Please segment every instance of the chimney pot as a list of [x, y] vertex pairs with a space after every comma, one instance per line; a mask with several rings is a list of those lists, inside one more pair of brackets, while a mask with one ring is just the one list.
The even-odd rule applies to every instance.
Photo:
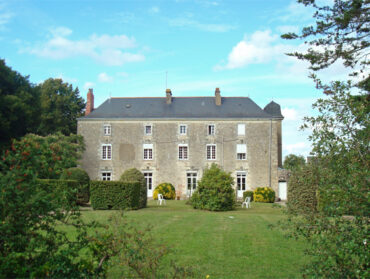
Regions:
[[220, 90], [221, 89], [217, 88], [215, 90], [215, 103], [217, 106], [221, 106], [221, 99]]
[[170, 89], [166, 89], [166, 104], [171, 104], [172, 102], [172, 93]]
[[93, 90], [94, 89], [90, 88], [87, 94], [87, 100], [86, 105], [85, 116], [89, 115], [94, 109], [94, 97]]

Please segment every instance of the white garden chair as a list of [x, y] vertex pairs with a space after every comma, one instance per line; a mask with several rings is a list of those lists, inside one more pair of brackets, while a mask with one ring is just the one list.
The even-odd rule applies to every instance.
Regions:
[[242, 206], [242, 209], [244, 204], [246, 206], [246, 208], [250, 208], [250, 203], [251, 197], [246, 197], [245, 201], [243, 202], [241, 206]]
[[166, 203], [165, 199], [164, 199], [162, 194], [158, 194], [158, 197], [157, 204], [162, 205], [162, 203], [165, 204], [166, 204]]

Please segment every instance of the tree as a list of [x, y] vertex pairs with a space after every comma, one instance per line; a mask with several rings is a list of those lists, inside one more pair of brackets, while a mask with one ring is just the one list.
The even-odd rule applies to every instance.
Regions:
[[[359, 86], [368, 91], [370, 90], [370, 78], [366, 70], [369, 64], [368, 55], [368, 49], [370, 45], [370, 6], [368, 0], [337, 0], [331, 5], [319, 6], [315, 0], [297, 0], [306, 6], [311, 6], [317, 10], [313, 16], [316, 20], [316, 25], [303, 28], [301, 34], [288, 33], [281, 36], [285, 39], [304, 39], [306, 44], [310, 45], [306, 53], [295, 52], [288, 55], [297, 57], [299, 59], [309, 61], [311, 65], [310, 69], [315, 71], [326, 68], [338, 61], [342, 61], [346, 67], [354, 68], [359, 67], [353, 74], [359, 76], [360, 81]], [[312, 36], [313, 40], [306, 41]]]
[[[36, 141], [26, 137], [18, 141], [14, 141], [10, 149], [4, 152], [0, 161], [0, 262], [1, 278], [98, 278], [102, 271], [98, 267], [99, 258], [97, 254], [89, 253], [86, 249], [90, 243], [87, 232], [94, 224], [85, 223], [81, 220], [79, 210], [75, 203], [67, 201], [69, 196], [76, 195], [67, 188], [62, 191], [56, 191], [50, 185], [40, 184], [37, 180], [37, 167], [48, 165], [48, 160], [43, 151], [53, 148], [45, 141]], [[59, 229], [61, 224], [70, 229], [64, 230]], [[73, 231], [73, 236], [67, 234], [68, 230]]]
[[286, 169], [292, 170], [292, 171], [300, 168], [305, 165], [305, 158], [301, 155], [290, 154], [286, 156], [284, 160], [283, 167]]
[[36, 88], [40, 93], [41, 115], [40, 124], [38, 128], [37, 133], [41, 135], [46, 135], [60, 132], [66, 135], [77, 133], [77, 118], [83, 115], [85, 104], [83, 98], [79, 96], [79, 92], [78, 88], [73, 89], [72, 85], [63, 82], [62, 79], [54, 79], [50, 78], [45, 81]]
[[[316, 190], [313, 206], [318, 208], [303, 211], [291, 210], [288, 220], [291, 235], [304, 238], [309, 244], [307, 251], [311, 260], [303, 269], [303, 276], [310, 278], [369, 278], [369, 251], [367, 246], [369, 222], [369, 193], [368, 189], [370, 173], [369, 131], [369, 76], [359, 76], [360, 82], [356, 83], [334, 81], [329, 84], [323, 84], [317, 76], [312, 74], [316, 87], [324, 92], [325, 97], [312, 104], [318, 111], [318, 116], [305, 118], [304, 128], [312, 130], [311, 139], [316, 167], [310, 166], [301, 171], [293, 173], [291, 179], [307, 185], [314, 185]], [[315, 9], [316, 26], [303, 28], [301, 35], [285, 34], [284, 37], [289, 39], [315, 37], [307, 43], [311, 45], [306, 54], [294, 53], [290, 55], [310, 62], [312, 70], [316, 71], [327, 67], [340, 59], [348, 67], [355, 68], [353, 75], [359, 75], [369, 63], [367, 59], [369, 52], [369, 1], [353, 0], [348, 1], [336, 0], [332, 6], [319, 7], [314, 0], [298, 0], [305, 5], [312, 5]], [[359, 90], [353, 90], [356, 85]], [[295, 195], [301, 194], [296, 190]]]
[[141, 185], [140, 198], [140, 204], [142, 208], [145, 208], [147, 204], [147, 187], [145, 178], [142, 172], [135, 168], [131, 168], [124, 171], [120, 178], [120, 181], [126, 182], [139, 181]]
[[25, 135], [26, 133], [35, 131], [38, 125], [39, 115], [39, 96], [33, 85], [29, 82], [28, 77], [23, 76], [6, 65], [4, 60], [0, 60], [0, 152], [3, 146], [10, 144], [11, 138], [19, 138]]

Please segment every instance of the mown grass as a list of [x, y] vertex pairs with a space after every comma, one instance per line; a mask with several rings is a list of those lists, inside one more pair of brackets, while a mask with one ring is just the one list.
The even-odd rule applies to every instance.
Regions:
[[[308, 259], [303, 253], [305, 243], [285, 238], [280, 230], [269, 228], [268, 224], [274, 224], [284, 217], [280, 208], [274, 207], [270, 204], [252, 203], [252, 209], [242, 209], [238, 207], [236, 211], [222, 212], [213, 212], [194, 210], [183, 201], [167, 201], [167, 206], [159, 206], [153, 201], [149, 201], [147, 208], [135, 211], [125, 212], [126, 220], [136, 226], [142, 227], [152, 225], [152, 233], [159, 242], [173, 249], [166, 258], [166, 262], [173, 258], [177, 264], [190, 267], [195, 271], [195, 278], [205, 278], [210, 275], [209, 279], [218, 278], [300, 278], [300, 266]], [[83, 211], [83, 217], [87, 220], [95, 220], [105, 224], [114, 211]], [[116, 278], [114, 268], [110, 272], [110, 278]]]

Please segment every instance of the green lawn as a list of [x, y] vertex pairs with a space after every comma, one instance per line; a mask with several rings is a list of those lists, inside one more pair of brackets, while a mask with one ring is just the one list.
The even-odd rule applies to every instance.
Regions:
[[[163, 243], [174, 250], [167, 257], [175, 260], [179, 264], [193, 268], [197, 278], [204, 278], [210, 274], [210, 279], [217, 278], [300, 278], [299, 267], [308, 259], [303, 255], [304, 243], [290, 239], [286, 239], [278, 229], [269, 229], [268, 224], [274, 224], [283, 217], [282, 210], [269, 204], [253, 203], [251, 209], [242, 209], [238, 207], [236, 211], [222, 212], [213, 212], [194, 210], [183, 201], [167, 201], [167, 206], [157, 206], [154, 201], [149, 201], [147, 208], [141, 210], [125, 212], [126, 219], [138, 226], [143, 226], [149, 224], [153, 226], [153, 234]], [[83, 211], [84, 219], [95, 220], [105, 223], [113, 211]], [[113, 270], [110, 277], [115, 278]]]

